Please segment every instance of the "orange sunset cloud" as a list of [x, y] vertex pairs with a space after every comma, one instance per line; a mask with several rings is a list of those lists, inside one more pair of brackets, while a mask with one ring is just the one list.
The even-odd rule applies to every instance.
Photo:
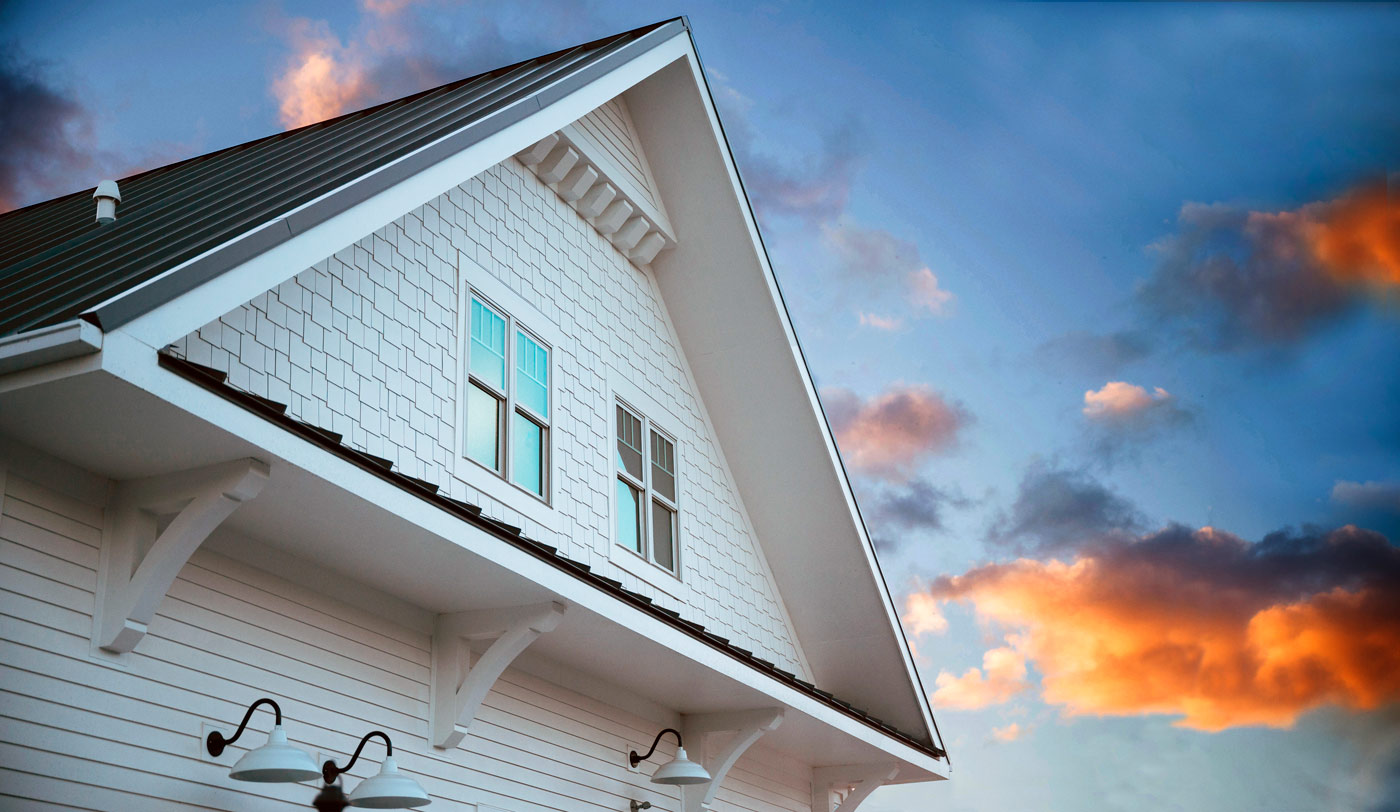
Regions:
[[1356, 190], [1332, 201], [1310, 205], [1292, 212], [1251, 214], [1250, 227], [1267, 223], [1282, 225], [1299, 236], [1319, 268], [1338, 282], [1385, 288], [1400, 285], [1400, 202], [1392, 199], [1383, 185], [1375, 185]]
[[[973, 668], [961, 677], [940, 673], [932, 698], [950, 707], [984, 707], [1010, 698], [1027, 662], [1039, 672], [1043, 700], [1073, 715], [1175, 714], [1181, 726], [1210, 731], [1243, 725], [1290, 726], [1301, 713], [1327, 704], [1365, 711], [1400, 699], [1400, 551], [1379, 535], [1347, 526], [1320, 538], [1276, 535], [1254, 544], [1213, 529], [1171, 528], [1136, 541], [1107, 543], [1085, 549], [1071, 562], [1023, 559], [980, 567], [961, 576], [938, 578], [926, 594], [935, 600], [968, 602], [981, 619], [1009, 630], [1008, 645], [988, 652], [982, 673]], [[914, 615], [927, 603], [908, 606]]]

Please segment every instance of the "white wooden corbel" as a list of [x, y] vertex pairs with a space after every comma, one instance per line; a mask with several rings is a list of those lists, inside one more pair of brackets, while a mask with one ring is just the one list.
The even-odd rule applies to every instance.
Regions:
[[[493, 684], [516, 657], [542, 634], [552, 631], [562, 620], [566, 607], [557, 601], [524, 606], [443, 614], [437, 615], [432, 641], [429, 741], [435, 748], [452, 749], [462, 741], [480, 706]], [[471, 640], [493, 639], [493, 643], [472, 663]]]
[[[106, 651], [119, 654], [131, 652], [146, 633], [148, 624], [182, 567], [198, 547], [238, 506], [260, 493], [269, 476], [268, 464], [249, 458], [158, 476], [119, 482], [113, 487], [107, 513], [100, 559], [93, 629], [93, 644]], [[162, 518], [173, 516], [164, 530], [158, 532]]]
[[[716, 793], [730, 770], [744, 753], [766, 733], [776, 729], [783, 721], [784, 711], [781, 707], [742, 711], [687, 715], [683, 715], [681, 728], [689, 755], [710, 773], [712, 780], [703, 784], [681, 786], [682, 812], [698, 812], [703, 809], [710, 809]], [[734, 731], [734, 736], [722, 747], [711, 754], [704, 740], [709, 733]]]
[[[813, 770], [812, 785], [812, 812], [852, 812], [877, 789], [894, 779], [899, 771], [898, 763], [885, 763], [818, 767]], [[837, 805], [833, 806], [833, 790], [848, 789]]]

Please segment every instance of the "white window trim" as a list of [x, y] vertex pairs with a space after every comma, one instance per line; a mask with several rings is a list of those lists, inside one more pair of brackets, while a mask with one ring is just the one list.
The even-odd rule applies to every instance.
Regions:
[[[454, 418], [453, 457], [455, 476], [472, 488], [552, 531], [558, 531], [560, 525], [557, 485], [562, 474], [558, 451], [558, 378], [560, 352], [564, 345], [563, 334], [558, 325], [463, 252], [458, 251], [457, 356], [455, 367], [457, 399]], [[487, 302], [526, 332], [548, 345], [550, 412], [546, 456], [547, 500], [466, 456], [466, 408], [470, 331], [470, 302], [473, 289]], [[503, 453], [512, 454], [507, 427], [507, 439]], [[508, 345], [514, 341], [513, 331], [508, 330], [506, 338]], [[513, 365], [507, 363], [506, 376], [514, 375]], [[504, 417], [508, 424], [513, 415], [508, 408]], [[514, 354], [508, 349], [508, 359]], [[503, 459], [503, 469], [509, 466]]]
[[[625, 376], [609, 366], [608, 370], [607, 437], [608, 486], [610, 509], [609, 540], [609, 561], [621, 569], [676, 598], [676, 589], [683, 584], [687, 557], [685, 553], [686, 526], [683, 493], [686, 479], [684, 448], [678, 429], [684, 425], [675, 414], [648, 395]], [[617, 519], [619, 511], [617, 500], [616, 441], [616, 406], [620, 403], [644, 419], [643, 441], [646, 446], [644, 457], [644, 472], [650, 464], [650, 435], [644, 430], [653, 426], [674, 444], [677, 485], [675, 543], [675, 572], [668, 570], [647, 557], [620, 544], [617, 539]], [[650, 495], [648, 491], [646, 509], [646, 528], [650, 532]]]

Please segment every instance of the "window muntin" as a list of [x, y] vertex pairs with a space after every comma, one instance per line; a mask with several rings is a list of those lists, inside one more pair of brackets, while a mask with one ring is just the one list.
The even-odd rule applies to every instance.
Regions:
[[677, 571], [677, 524], [675, 443], [651, 425], [645, 417], [618, 402], [616, 407], [617, 543], [673, 573]]
[[[550, 405], [549, 381], [550, 349], [510, 317], [471, 292], [465, 411], [466, 456], [542, 499], [548, 500]], [[513, 333], [514, 341], [506, 341]]]

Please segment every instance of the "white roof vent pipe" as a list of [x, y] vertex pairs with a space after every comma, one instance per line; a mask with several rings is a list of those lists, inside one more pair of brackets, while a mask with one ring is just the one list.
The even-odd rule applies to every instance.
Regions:
[[117, 182], [113, 180], [102, 180], [97, 186], [93, 196], [97, 202], [96, 221], [100, 224], [115, 222], [117, 205], [121, 200], [120, 193]]

